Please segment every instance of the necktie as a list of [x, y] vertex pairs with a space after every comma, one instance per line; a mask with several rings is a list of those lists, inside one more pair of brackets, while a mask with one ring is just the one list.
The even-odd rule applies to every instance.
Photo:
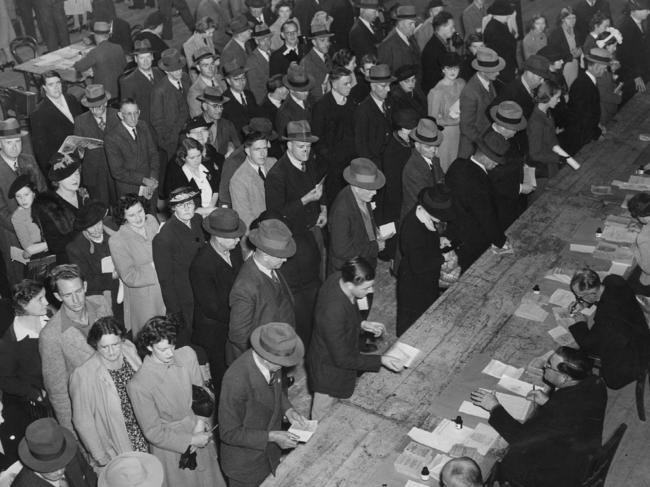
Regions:
[[387, 113], [387, 109], [386, 104], [387, 103], [383, 102], [382, 101], [381, 108], [382, 113], [386, 114]]
[[270, 372], [269, 386], [273, 386], [278, 380], [280, 376], [280, 370], [276, 371], [274, 371]]
[[104, 131], [106, 126], [106, 121], [105, 123], [104, 119], [98, 119], [97, 121], [98, 127], [99, 125], [100, 130]]
[[230, 258], [230, 254], [229, 251], [225, 251], [227, 252], [223, 252], [223, 254], [222, 254], [225, 261], [232, 267], [232, 263]]
[[305, 162], [301, 162], [301, 170], [302, 172], [306, 172], [306, 166]]
[[183, 92], [183, 88], [181, 83], [179, 82], [178, 81], [177, 87], [178, 91], [182, 94]]
[[212, 79], [210, 79], [210, 85], [213, 87], [215, 87], [214, 80]]
[[247, 103], [245, 94], [241, 93], [243, 94], [240, 94], [241, 103], [244, 108], [247, 108]]
[[272, 270], [271, 273], [272, 281], [276, 284], [280, 284], [280, 281], [275, 270]]
[[154, 79], [152, 74], [148, 74], [147, 77], [152, 84], [154, 83]]
[[132, 134], [132, 138], [133, 136], [134, 141], [137, 141], [137, 132], [135, 128], [131, 128]]
[[262, 180], [265, 181], [266, 178], [263, 170], [262, 167], [258, 167], [258, 173]]

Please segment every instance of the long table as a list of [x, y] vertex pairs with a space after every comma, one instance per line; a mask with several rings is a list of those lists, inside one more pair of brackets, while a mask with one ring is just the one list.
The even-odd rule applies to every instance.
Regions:
[[94, 45], [87, 45], [82, 42], [78, 42], [27, 61], [14, 67], [14, 71], [25, 72], [40, 75], [50, 70], [57, 71], [62, 77], [66, 81], [75, 83], [80, 81], [84, 78], [73, 68], [74, 63], [78, 61], [89, 51], [95, 47]]
[[[405, 480], [395, 481], [390, 476], [378, 483], [377, 472], [384, 471], [404, 445], [407, 433], [413, 425], [432, 431], [446, 410], [444, 398], [459, 394], [456, 378], [481, 356], [495, 358], [519, 367], [525, 366], [531, 359], [557, 347], [548, 334], [549, 327], [513, 316], [522, 298], [553, 267], [576, 269], [588, 263], [598, 265], [586, 256], [569, 251], [568, 246], [576, 230], [585, 219], [621, 212], [622, 193], [616, 198], [604, 199], [591, 194], [591, 185], [609, 184], [613, 179], [626, 180], [640, 165], [650, 162], [650, 146], [637, 138], [641, 132], [650, 133], [650, 95], [637, 95], [619, 114], [604, 140], [588, 146], [577, 156], [583, 167], [575, 172], [567, 168], [549, 182], [544, 193], [506, 232], [516, 248], [514, 255], [496, 255], [488, 251], [401, 337], [401, 341], [424, 350], [424, 359], [412, 369], [396, 374], [383, 369], [377, 374], [363, 374], [351, 399], [341, 402], [321, 424], [311, 440], [290, 453], [277, 469], [276, 476], [269, 476], [262, 487], [345, 486], [404, 486]], [[646, 451], [650, 445], [649, 423], [640, 423], [634, 414], [633, 395], [628, 388], [609, 394], [609, 403], [630, 401], [630, 412], [620, 412], [606, 422], [605, 439], [621, 421], [633, 423], [637, 450]], [[600, 261], [600, 270], [606, 270], [610, 265]], [[427, 485], [438, 485], [433, 480]]]

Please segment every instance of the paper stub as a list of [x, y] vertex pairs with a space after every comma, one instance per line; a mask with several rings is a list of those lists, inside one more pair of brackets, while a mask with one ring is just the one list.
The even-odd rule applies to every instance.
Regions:
[[19, 262], [23, 264], [27, 264], [28, 263], [30, 259], [26, 259], [23, 255], [23, 250], [17, 247], [11, 245], [10, 250], [10, 257], [12, 261], [14, 261]]
[[542, 322], [545, 320], [549, 313], [535, 303], [526, 302], [522, 302], [515, 312], [515, 316], [533, 321]]
[[358, 309], [363, 311], [369, 309], [368, 297], [362, 297], [364, 298], [357, 299], [357, 303]]
[[302, 443], [306, 443], [312, 436], [315, 432], [317, 428], [318, 424], [318, 420], [306, 420], [306, 428], [301, 428], [292, 424], [288, 431], [290, 433], [294, 434], [299, 437], [298, 441]]
[[567, 329], [562, 326], [557, 326], [548, 332], [551, 336], [555, 342], [562, 346], [570, 346], [575, 347], [576, 345], [575, 341], [570, 333]]
[[101, 272], [104, 274], [111, 274], [113, 273], [115, 269], [113, 261], [111, 256], [107, 256], [101, 259]]
[[533, 385], [527, 382], [512, 378], [507, 376], [503, 376], [498, 383], [498, 387], [499, 386], [509, 391], [524, 397], [533, 390]]
[[482, 371], [482, 373], [489, 375], [498, 379], [500, 379], [503, 375], [507, 375], [514, 378], [519, 379], [524, 372], [524, 368], [518, 368], [511, 366], [499, 361], [500, 360], [491, 359], [487, 365]]
[[613, 274], [621, 276], [624, 276], [627, 271], [630, 267], [630, 266], [622, 263], [616, 262], [612, 262], [610, 269], [606, 272], [609, 274]]
[[390, 237], [396, 234], [396, 227], [395, 222], [390, 222], [385, 224], [378, 227], [378, 230], [381, 237], [385, 239]]
[[594, 313], [596, 310], [596, 305], [593, 305], [587, 308], [584, 308], [580, 311], [583, 315], [587, 317], [591, 317]]
[[385, 354], [385, 355], [397, 358], [404, 366], [404, 367], [408, 368], [412, 366], [422, 353], [423, 352], [419, 349], [399, 341], [396, 341], [391, 347]]

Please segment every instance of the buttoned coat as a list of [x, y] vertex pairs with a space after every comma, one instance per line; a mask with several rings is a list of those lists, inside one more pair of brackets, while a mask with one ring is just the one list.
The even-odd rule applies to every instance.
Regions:
[[81, 232], [77, 233], [71, 241], [66, 246], [66, 254], [69, 263], [79, 266], [82, 275], [87, 284], [86, 295], [103, 295], [105, 291], [110, 291], [113, 302], [116, 303], [119, 281], [112, 276], [112, 272], [102, 272], [102, 259], [107, 257], [110, 258], [110, 251], [108, 245], [109, 234], [106, 231], [107, 227], [104, 227], [103, 240], [101, 243], [92, 242]]
[[247, 57], [250, 53], [250, 52], [247, 46], [243, 47], [236, 41], [234, 39], [230, 39], [224, 47], [221, 54], [221, 65], [225, 66], [226, 65], [234, 60], [238, 66], [244, 67], [246, 64]]
[[528, 121], [528, 124], [526, 129], [529, 142], [528, 153], [529, 164], [536, 167], [536, 172], [545, 177], [552, 177], [559, 171], [560, 157], [551, 149], [559, 144], [556, 132], [556, 126], [551, 114], [542, 112], [539, 107], [535, 107]]
[[150, 113], [151, 109], [151, 94], [155, 85], [167, 76], [162, 71], [155, 67], [152, 67], [152, 75], [154, 79], [152, 83], [138, 68], [127, 75], [120, 78], [119, 82], [120, 86], [120, 95], [122, 99], [130, 98], [136, 101], [140, 110], [140, 120], [150, 123], [151, 119]]
[[461, 92], [459, 104], [460, 106], [460, 137], [458, 157], [463, 158], [469, 158], [474, 152], [476, 142], [481, 134], [489, 127], [491, 123], [487, 113], [487, 109], [496, 96], [496, 92], [490, 82], [488, 91], [478, 78], [478, 74], [474, 74], [467, 83]]
[[249, 90], [245, 89], [243, 93], [246, 98], [246, 107], [243, 106], [233, 94], [230, 88], [223, 94], [230, 100], [224, 104], [224, 108], [222, 113], [222, 117], [232, 122], [236, 129], [238, 134], [243, 134], [242, 128], [249, 123], [250, 119], [257, 116], [258, 111], [254, 96]]
[[431, 89], [444, 77], [441, 64], [442, 56], [450, 51], [440, 37], [434, 33], [427, 43], [422, 51], [421, 59], [422, 77], [422, 89], [424, 93], [428, 94]]
[[356, 57], [359, 64], [362, 57], [367, 54], [372, 54], [377, 55], [377, 45], [380, 43], [381, 39], [377, 31], [371, 32], [365, 24], [357, 17], [349, 33], [349, 40], [350, 48]]
[[390, 116], [390, 107], [386, 104], [386, 115], [381, 111], [374, 100], [370, 94], [357, 106], [354, 116], [354, 127], [355, 145], [357, 156], [371, 159], [378, 167], [381, 163], [382, 155], [387, 145], [392, 132], [392, 126]]
[[93, 83], [98, 84], [102, 84], [106, 90], [110, 92], [112, 98], [119, 97], [118, 78], [126, 65], [126, 61], [125, 54], [120, 45], [106, 40], [98, 44], [95, 48], [91, 50], [81, 59], [74, 64], [74, 68], [81, 73], [91, 68], [93, 71]]
[[402, 197], [401, 218], [416, 205], [418, 196], [421, 190], [439, 183], [444, 183], [444, 175], [437, 157], [432, 158], [432, 167], [431, 169], [420, 153], [414, 148], [402, 171]]
[[[182, 45], [183, 50], [188, 66], [195, 66], [194, 57], [198, 50], [208, 49], [213, 54], [215, 54], [214, 38], [207, 37], [202, 33], [194, 32]], [[216, 23], [218, 19], [211, 18]], [[198, 20], [201, 17], [197, 17]]]
[[291, 62], [299, 63], [306, 53], [309, 48], [304, 44], [299, 43], [297, 47], [297, 53], [293, 50], [285, 55], [284, 52], [288, 49], [285, 43], [279, 48], [271, 53], [270, 62], [270, 76], [277, 74], [285, 75]]
[[311, 102], [308, 100], [303, 101], [304, 107], [299, 106], [290, 94], [284, 101], [278, 110], [275, 121], [275, 126], [276, 130], [280, 136], [286, 136], [286, 127], [289, 122], [294, 121], [305, 120], [311, 124], [312, 118], [312, 109]]
[[253, 94], [258, 105], [262, 104], [267, 94], [266, 83], [269, 77], [269, 62], [260, 51], [259, 49], [255, 49], [248, 57], [246, 63], [246, 67], [248, 70], [246, 74], [248, 82], [248, 88]]
[[[410, 36], [408, 45], [397, 33], [394, 28], [378, 46], [378, 62], [382, 64], [387, 64], [393, 73], [400, 67], [406, 65], [420, 65], [421, 57], [420, 50], [414, 38]], [[417, 78], [421, 79], [420, 74]]]
[[[65, 468], [65, 477], [70, 487], [95, 487], [97, 484], [97, 476], [93, 469], [89, 466], [79, 449], [71, 461]], [[52, 483], [48, 482], [28, 468], [24, 467], [15, 478], [12, 483], [12, 487], [51, 487]]]
[[325, 54], [325, 61], [315, 52], [315, 48], [313, 48], [300, 60], [300, 65], [314, 78], [315, 82], [310, 91], [310, 99], [314, 102], [318, 101], [323, 95], [323, 84], [332, 67], [332, 62], [330, 56]]
[[[196, 117], [202, 115], [201, 102], [196, 97], [203, 95], [205, 88], [210, 87], [200, 75], [190, 87], [187, 93], [187, 101], [190, 117]], [[227, 85], [220, 75], [215, 75], [213, 79], [214, 86], [221, 88], [224, 92], [227, 88]]]
[[[179, 140], [179, 136], [189, 117], [189, 110], [185, 94], [188, 92], [190, 84], [189, 76], [184, 72], [181, 81], [183, 93], [166, 77], [156, 84], [153, 89], [151, 95], [151, 124], [154, 128], [158, 146], [164, 150], [169, 158], [175, 155]], [[162, 167], [160, 173], [164, 174]]]
[[492, 18], [486, 25], [483, 33], [483, 37], [486, 47], [492, 49], [501, 57], [505, 60], [505, 66], [498, 76], [498, 80], [505, 85], [514, 79], [518, 68], [516, 55], [517, 47], [517, 41], [514, 35], [510, 31], [507, 25]]
[[580, 70], [577, 78], [571, 86], [569, 93], [568, 114], [568, 118], [565, 137], [566, 137], [565, 149], [571, 154], [576, 154], [583, 146], [601, 137], [602, 131], [599, 126], [600, 120], [600, 97], [598, 89], [596, 85], [583, 70]]
[[232, 200], [230, 192], [230, 182], [234, 174], [245, 161], [247, 157], [243, 145], [236, 149], [225, 159], [219, 185], [219, 206], [226, 206], [232, 208]]
[[[232, 207], [238, 214], [248, 229], [251, 222], [255, 219], [266, 209], [265, 192], [264, 182], [257, 171], [254, 169], [248, 161], [244, 161], [238, 169], [234, 172], [229, 185]], [[277, 161], [267, 158], [264, 168], [266, 175]]]
[[215, 48], [221, 53], [231, 37], [227, 33], [227, 27], [232, 17], [228, 8], [227, 5], [222, 5], [222, 3], [226, 3], [218, 0], [201, 0], [196, 11], [196, 19], [207, 17], [211, 18], [215, 24], [215, 30], [213, 34], [213, 43]]

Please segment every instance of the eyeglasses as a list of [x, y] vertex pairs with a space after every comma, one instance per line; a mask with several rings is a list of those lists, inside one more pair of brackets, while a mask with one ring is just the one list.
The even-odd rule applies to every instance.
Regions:
[[243, 82], [246, 81], [246, 77], [245, 75], [241, 75], [239, 76], [230, 78], [231, 80], [239, 82]]
[[189, 201], [184, 203], [175, 205], [175, 208], [183, 209], [188, 210], [193, 209], [195, 208], [195, 204], [193, 201]]
[[552, 370], [556, 372], [561, 373], [558, 369], [553, 367], [550, 362], [547, 362], [541, 367], [546, 370], [547, 369]]

